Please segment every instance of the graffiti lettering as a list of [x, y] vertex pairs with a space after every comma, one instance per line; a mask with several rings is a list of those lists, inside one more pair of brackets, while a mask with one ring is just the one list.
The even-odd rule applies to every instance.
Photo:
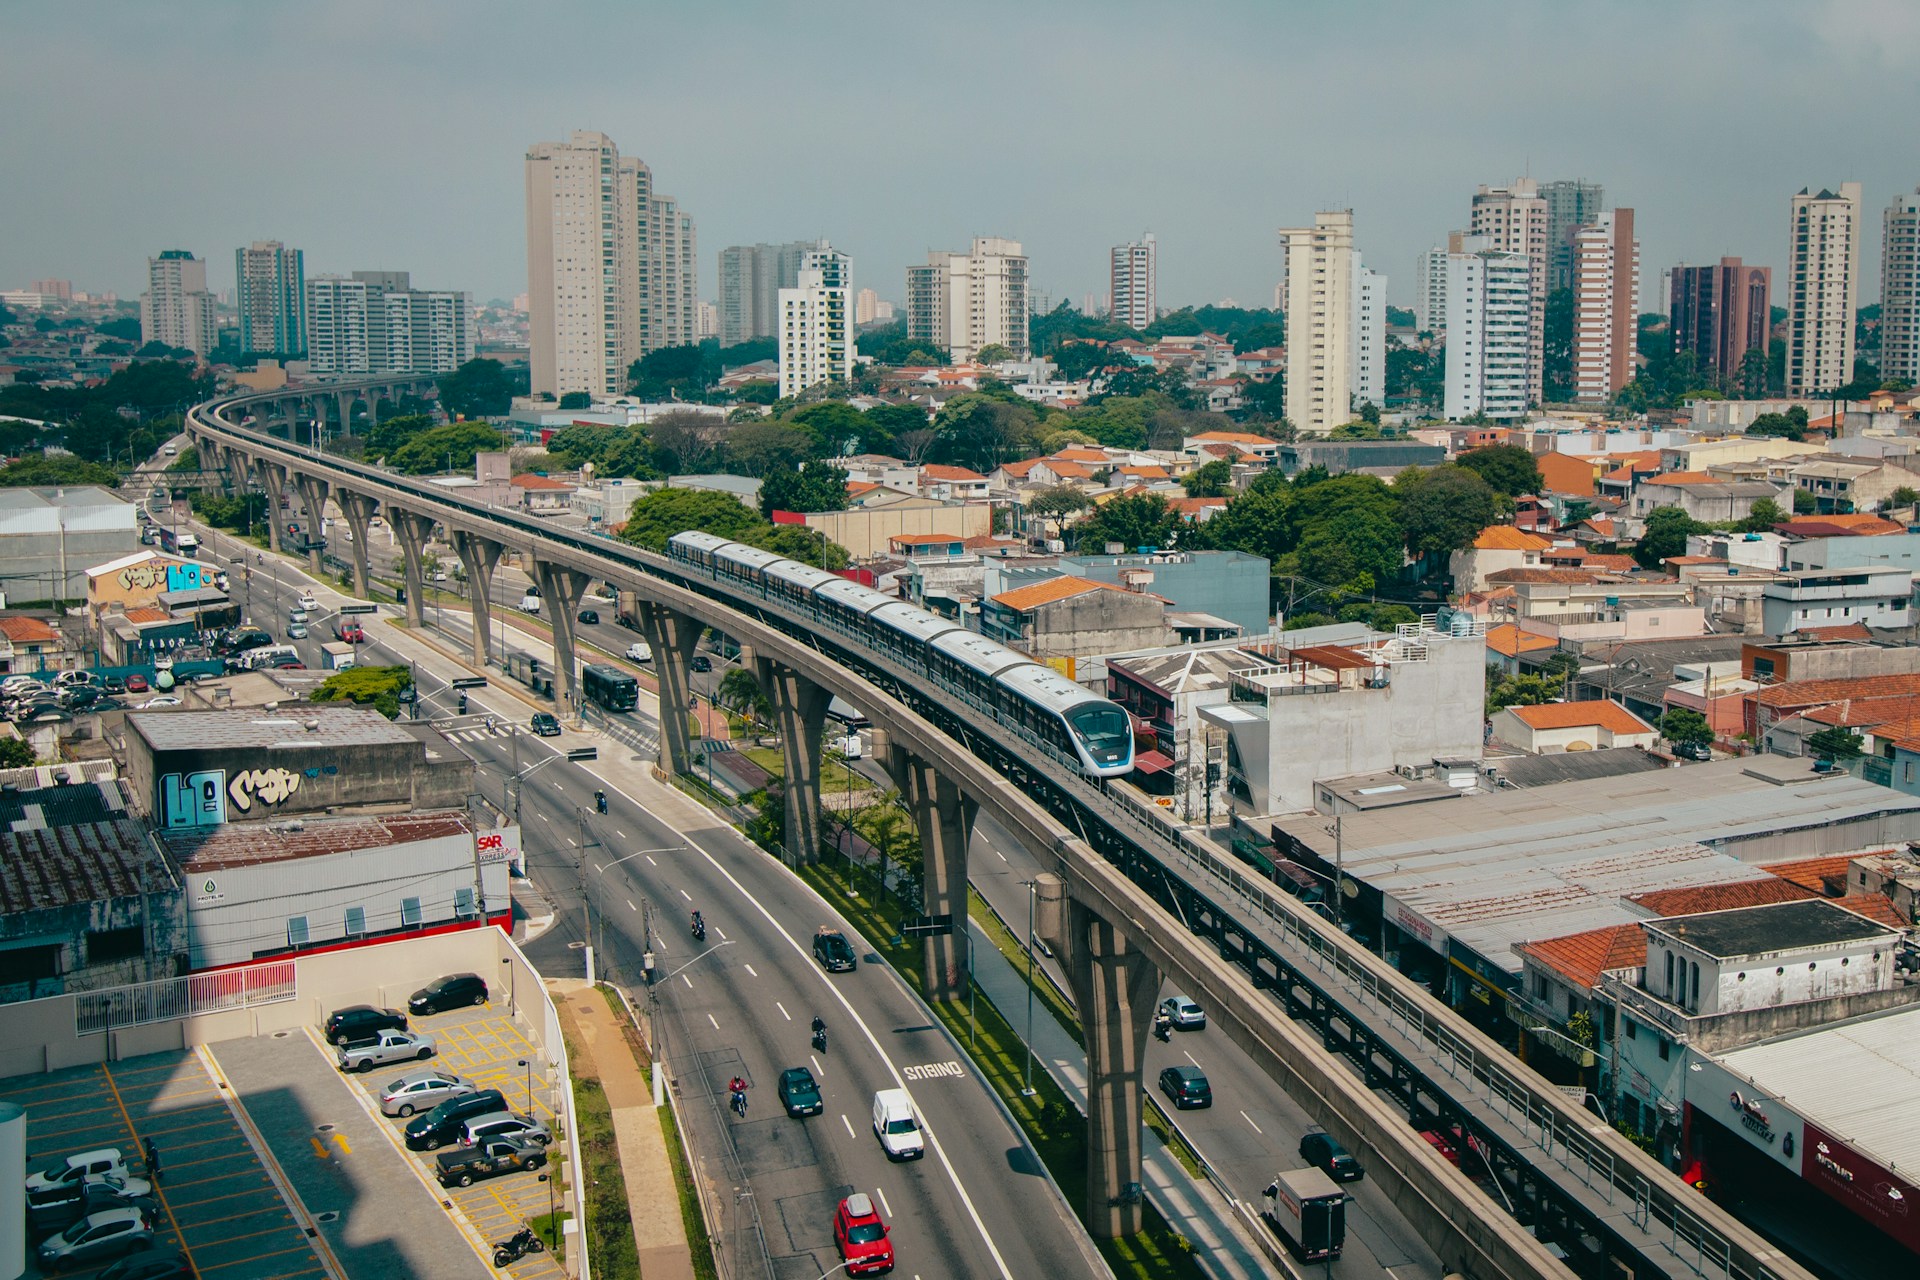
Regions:
[[122, 570], [117, 578], [124, 590], [163, 590], [175, 591], [199, 589], [215, 585], [211, 567], [194, 564], [149, 561]]
[[236, 808], [244, 812], [249, 811], [255, 798], [265, 805], [277, 805], [289, 797], [299, 787], [301, 776], [285, 769], [276, 769], [243, 771], [236, 775], [229, 784], [228, 792]]

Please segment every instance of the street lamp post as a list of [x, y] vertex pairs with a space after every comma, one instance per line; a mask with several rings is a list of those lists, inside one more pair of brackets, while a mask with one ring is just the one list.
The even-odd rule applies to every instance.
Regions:
[[508, 969], [510, 985], [510, 996], [509, 1011], [510, 1019], [517, 1015], [517, 972], [512, 963], [512, 957], [503, 957], [500, 963]]
[[[1027, 1056], [1024, 1085], [1021, 1091], [1022, 1096], [1031, 1097], [1035, 1092], [1031, 1084], [1033, 1059], [1033, 1035], [1035, 964], [1034, 916], [1037, 893], [1037, 880], [1032, 879], [1019, 882], [1029, 888], [1029, 905], [1028, 936], [1026, 943], [1028, 958], [1027, 983], [1028, 987], [1026, 1040]], [[969, 977], [971, 986], [973, 978], [970, 967]]]

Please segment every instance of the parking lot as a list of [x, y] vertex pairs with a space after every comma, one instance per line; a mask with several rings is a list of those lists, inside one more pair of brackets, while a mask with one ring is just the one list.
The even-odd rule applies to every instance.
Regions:
[[[27, 1108], [28, 1170], [38, 1169], [68, 1154], [104, 1147], [119, 1148], [133, 1177], [150, 1176], [141, 1155], [144, 1141], [153, 1140], [162, 1172], [153, 1191], [162, 1206], [158, 1243], [186, 1252], [199, 1275], [210, 1280], [282, 1280], [331, 1274], [321, 1255], [325, 1246], [310, 1238], [258, 1157], [215, 1075], [196, 1052], [168, 1052], [108, 1064], [0, 1080], [0, 1097]], [[85, 1267], [66, 1274], [88, 1275], [99, 1267]], [[39, 1276], [30, 1253], [28, 1275]]]

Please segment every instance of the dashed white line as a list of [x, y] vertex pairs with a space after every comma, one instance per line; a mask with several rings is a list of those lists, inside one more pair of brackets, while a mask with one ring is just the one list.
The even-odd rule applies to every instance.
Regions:
[[645, 855], [649, 863], [657, 868], [658, 865], [657, 861], [650, 855]]
[[757, 973], [750, 964], [744, 965], [743, 966], [750, 976], [758, 977]]
[[783, 1003], [776, 1001], [776, 1007], [787, 1021], [792, 1022], [792, 1015], [785, 1010]]
[[843, 1112], [841, 1118], [850, 1138], [854, 1138], [855, 1134], [850, 1122]]
[[573, 838], [568, 838], [567, 843], [572, 847], [578, 847], [577, 843]]
[[683, 889], [679, 891], [681, 892], [684, 899], [690, 902], [692, 897]]
[[690, 990], [693, 985], [690, 976], [682, 974], [683, 981]]
[[1201, 1067], [1201, 1065], [1198, 1061], [1190, 1052], [1183, 1051], [1184, 1056], [1188, 1057], [1189, 1061], [1197, 1068]]
[[[809, 1059], [812, 1066], [813, 1070], [817, 1077], [824, 1078], [825, 1073], [818, 1060], [814, 1055], [810, 1054]], [[889, 1214], [892, 1211], [888, 1210]]]
[[883, 1189], [876, 1187], [876, 1192], [882, 1204], [883, 1210], [887, 1217], [891, 1218], [894, 1215]]
[[1003, 863], [1008, 862], [1006, 855], [997, 850], [993, 850], [996, 854], [1003, 862]]
[[714, 932], [721, 938], [725, 940], [727, 936], [722, 929], [716, 926]]
[[616, 829], [615, 835], [622, 840], [627, 838], [624, 832]]
[[631, 910], [637, 912], [637, 908], [631, 899], [626, 899], [627, 904]]
[[545, 814], [539, 814], [540, 819], [544, 822], [548, 822], [549, 820]]
[[711, 1024], [716, 1031], [720, 1028], [716, 1018], [711, 1013], [708, 1016]]
[[1256, 1133], [1264, 1135], [1264, 1131], [1243, 1111], [1239, 1111], [1242, 1117]]

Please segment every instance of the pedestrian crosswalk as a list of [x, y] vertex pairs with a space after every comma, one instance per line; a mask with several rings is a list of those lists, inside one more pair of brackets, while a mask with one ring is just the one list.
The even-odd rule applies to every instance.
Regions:
[[521, 725], [501, 723], [490, 729], [483, 724], [441, 729], [442, 736], [451, 741], [462, 742], [474, 742], [505, 739], [517, 735], [527, 735], [530, 731]]

